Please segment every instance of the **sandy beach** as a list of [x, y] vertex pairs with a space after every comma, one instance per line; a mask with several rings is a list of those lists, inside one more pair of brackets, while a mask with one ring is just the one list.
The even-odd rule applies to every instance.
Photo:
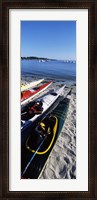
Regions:
[[[70, 100], [66, 118], [61, 132], [51, 153], [39, 177], [41, 179], [75, 179], [76, 177], [76, 88], [75, 84], [71, 85], [66, 85], [68, 89], [71, 89], [71, 93], [68, 97]], [[53, 89], [54, 87], [56, 88], [60, 86], [60, 82], [57, 84], [52, 84], [49, 89]], [[28, 82], [27, 77], [25, 80]], [[44, 94], [46, 92], [45, 90]], [[24, 78], [23, 81], [24, 82]]]

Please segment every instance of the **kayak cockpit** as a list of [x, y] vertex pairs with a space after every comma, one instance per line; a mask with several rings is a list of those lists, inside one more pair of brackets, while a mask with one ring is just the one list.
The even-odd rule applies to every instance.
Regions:
[[51, 92], [50, 94], [54, 96], [55, 96], [59, 95], [55, 92]]
[[29, 102], [28, 106], [24, 106], [26, 107], [22, 110], [21, 115], [21, 119], [24, 120], [28, 120], [35, 116], [35, 114], [41, 114], [43, 110], [43, 105], [42, 101], [33, 101], [32, 103], [31, 101], [31, 105]]
[[[37, 126], [34, 131], [28, 138], [26, 142], [26, 148], [30, 151], [34, 153], [35, 152], [40, 155], [45, 154], [47, 152], [48, 152], [52, 145], [54, 141], [56, 135], [58, 123], [58, 119], [54, 116], [48, 116], [44, 118]], [[40, 145], [41, 145], [39, 151], [37, 151], [37, 149], [39, 146]]]

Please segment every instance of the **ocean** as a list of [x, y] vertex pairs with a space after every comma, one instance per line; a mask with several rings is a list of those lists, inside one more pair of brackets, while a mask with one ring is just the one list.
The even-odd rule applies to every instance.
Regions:
[[76, 82], [76, 63], [71, 62], [57, 61], [52, 61], [40, 62], [37, 60], [21, 60], [21, 76], [25, 76], [25, 75], [35, 78], [33, 77], [38, 78], [42, 77], [40, 78], [54, 79], [60, 81], [69, 81]]

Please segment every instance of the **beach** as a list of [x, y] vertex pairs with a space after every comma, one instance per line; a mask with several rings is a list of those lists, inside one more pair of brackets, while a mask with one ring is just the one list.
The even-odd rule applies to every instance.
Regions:
[[[67, 84], [65, 90], [71, 90], [71, 92], [68, 96], [69, 100], [69, 104], [66, 116], [63, 127], [59, 136], [55, 144], [45, 165], [40, 174], [39, 179], [75, 179], [76, 177], [76, 86], [75, 84], [71, 85], [72, 84]], [[56, 88], [61, 86], [64, 84], [61, 82], [53, 83], [48, 90]], [[30, 80], [30, 77], [25, 77], [27, 78], [23, 78], [22, 82], [26, 81]], [[47, 91], [47, 90], [43, 93], [38, 96], [40, 96], [46, 93]]]

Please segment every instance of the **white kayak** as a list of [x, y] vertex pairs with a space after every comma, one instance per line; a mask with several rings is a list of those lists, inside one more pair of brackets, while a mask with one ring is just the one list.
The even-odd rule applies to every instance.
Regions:
[[[48, 94], [38, 99], [38, 103], [39, 101], [42, 102], [42, 109], [43, 109], [41, 113], [42, 114], [36, 114], [32, 117], [29, 119], [29, 118], [25, 120], [25, 117], [23, 119], [23, 113], [21, 113], [21, 120], [22, 118], [21, 123], [21, 129], [25, 129], [26, 128], [31, 124], [43, 114], [51, 107], [58, 98], [59, 96], [64, 95], [61, 93], [63, 93], [65, 86], [64, 86], [60, 88], [56, 90], [55, 90], [52, 92], [51, 92]], [[25, 115], [25, 111], [24, 114]]]
[[37, 85], [43, 81], [45, 80], [43, 79], [39, 79], [41, 80], [34, 81], [30, 83], [26, 84], [23, 84], [22, 82], [21, 87], [21, 92], [33, 87]]

